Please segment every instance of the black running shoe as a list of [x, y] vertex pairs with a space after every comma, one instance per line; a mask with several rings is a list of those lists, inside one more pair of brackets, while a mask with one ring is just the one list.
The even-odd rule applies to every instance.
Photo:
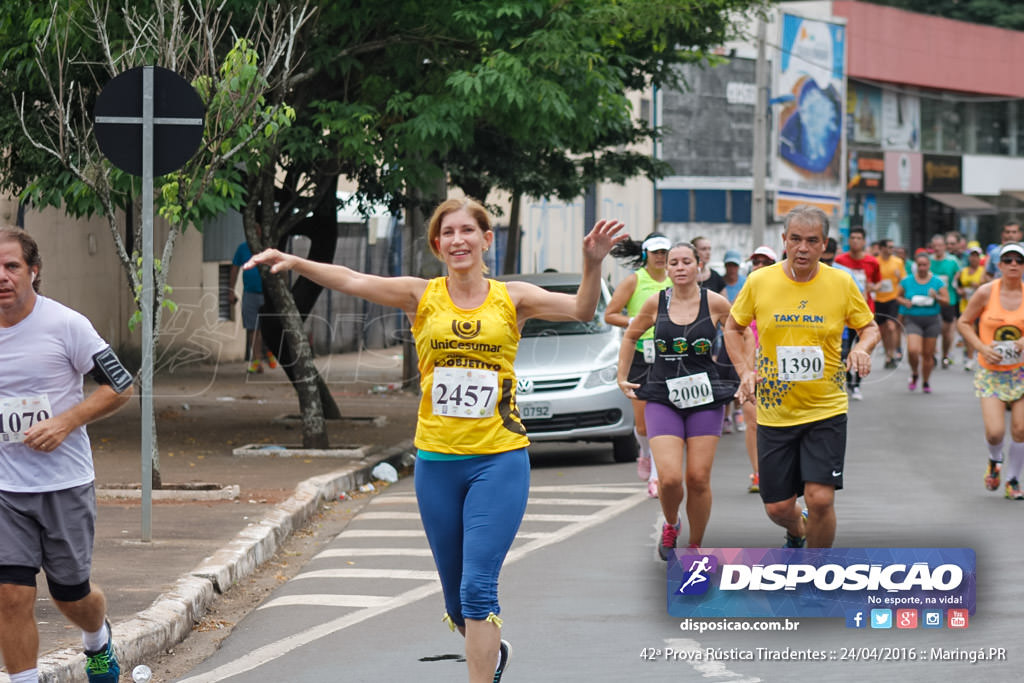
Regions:
[[493, 683], [500, 683], [503, 674], [507, 668], [510, 658], [511, 647], [507, 641], [501, 639], [499, 653], [499, 661], [494, 674]]

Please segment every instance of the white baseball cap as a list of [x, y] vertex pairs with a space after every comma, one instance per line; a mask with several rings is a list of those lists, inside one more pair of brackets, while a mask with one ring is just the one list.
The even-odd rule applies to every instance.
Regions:
[[652, 251], [669, 250], [672, 245], [671, 241], [666, 237], [662, 236], [653, 236], [645, 240], [642, 244], [642, 248], [646, 251], [650, 252]]
[[1021, 243], [1011, 242], [1002, 246], [999, 252], [1000, 257], [1008, 253], [1016, 253], [1023, 257], [1024, 257], [1024, 247]]
[[755, 249], [750, 258], [753, 259], [753, 257], [759, 255], [764, 256], [771, 259], [773, 262], [777, 262], [778, 258], [776, 252], [772, 249], [766, 245], [762, 245]]

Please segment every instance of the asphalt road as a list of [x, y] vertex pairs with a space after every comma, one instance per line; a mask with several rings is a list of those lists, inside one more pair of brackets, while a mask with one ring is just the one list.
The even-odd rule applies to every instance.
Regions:
[[[935, 374], [931, 396], [907, 393], [905, 369], [880, 374], [864, 382], [865, 401], [852, 404], [845, 490], [838, 494], [836, 547], [968, 547], [977, 552], [977, 610], [966, 629], [860, 630], [846, 628], [843, 619], [800, 619], [796, 630], [779, 632], [721, 631], [700, 634], [681, 630], [683, 620], [666, 615], [665, 566], [653, 554], [660, 507], [646, 496], [632, 464], [612, 464], [609, 446], [537, 445], [531, 449], [534, 467], [528, 515], [501, 577], [503, 636], [513, 644], [513, 657], [505, 681], [789, 681], [796, 677], [822, 681], [879, 680], [930, 681], [943, 676], [958, 681], [1017, 681], [1023, 655], [1017, 641], [1024, 623], [1018, 609], [1024, 594], [1018, 575], [1024, 556], [1020, 540], [1024, 505], [982, 488], [986, 452], [969, 374], [956, 367]], [[369, 505], [305, 567], [240, 624], [215, 655], [179, 681], [442, 681], [465, 680], [461, 640], [439, 621], [444, 608], [415, 509], [411, 480], [402, 480]], [[713, 471], [714, 506], [705, 542], [708, 547], [777, 547], [783, 532], [766, 520], [758, 496], [746, 493], [747, 463], [740, 434], [723, 436]], [[830, 652], [824, 661], [790, 661], [794, 650]], [[1006, 647], [1004, 660], [971, 662], [972, 653], [997, 654]]]

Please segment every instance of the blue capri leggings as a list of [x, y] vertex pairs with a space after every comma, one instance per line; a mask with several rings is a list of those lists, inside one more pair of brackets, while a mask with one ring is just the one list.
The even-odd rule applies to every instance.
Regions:
[[497, 593], [498, 577], [505, 557], [512, 544], [525, 512], [529, 490], [530, 466], [526, 448], [504, 453], [453, 460], [431, 460], [420, 457], [416, 460], [414, 480], [420, 515], [441, 580], [447, 613], [454, 625], [465, 626], [465, 619], [484, 620], [501, 613]]

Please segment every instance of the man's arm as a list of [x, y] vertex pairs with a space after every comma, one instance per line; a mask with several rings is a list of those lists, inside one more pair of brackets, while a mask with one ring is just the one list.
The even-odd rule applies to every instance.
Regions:
[[723, 337], [728, 355], [741, 381], [736, 396], [741, 402], [754, 400], [755, 394], [756, 376], [753, 346], [746, 343], [744, 337], [746, 326], [741, 326], [731, 314], [726, 320], [723, 332]]
[[71, 408], [46, 420], [36, 423], [25, 432], [24, 444], [30, 448], [45, 452], [50, 452], [57, 448], [73, 430], [114, 413], [124, 405], [133, 394], [133, 377], [123, 366], [112, 349], [108, 346], [92, 356], [94, 366], [90, 374], [100, 385], [95, 391]]
[[124, 405], [133, 394], [133, 386], [129, 386], [119, 393], [111, 385], [100, 385], [98, 388], [76, 405], [66, 411], [34, 425], [26, 430], [24, 444], [30, 448], [44, 452], [50, 452], [57, 448], [73, 430], [114, 413]]
[[856, 330], [859, 340], [857, 344], [851, 349], [847, 357], [847, 369], [856, 372], [861, 377], [867, 376], [871, 370], [871, 354], [880, 339], [880, 332], [876, 322], [873, 320], [867, 325]]

